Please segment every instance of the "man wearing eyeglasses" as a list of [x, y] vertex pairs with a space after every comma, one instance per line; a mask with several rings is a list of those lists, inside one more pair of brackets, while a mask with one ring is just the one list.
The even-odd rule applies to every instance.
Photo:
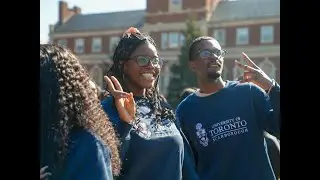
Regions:
[[226, 51], [222, 49], [219, 43], [213, 37], [199, 37], [192, 42], [189, 49], [189, 64], [192, 71], [196, 74], [198, 82], [199, 90], [195, 93], [189, 96], [180, 103], [176, 111], [177, 117], [181, 124], [182, 129], [191, 145], [194, 152], [197, 167], [197, 171], [201, 180], [274, 180], [276, 179], [268, 156], [263, 132], [266, 131], [280, 139], [280, 86], [273, 80], [268, 77], [259, 67], [254, 64], [246, 54], [241, 53], [249, 65], [244, 65], [235, 60], [236, 65], [245, 70], [242, 81], [224, 81], [221, 76], [223, 68], [224, 58]]

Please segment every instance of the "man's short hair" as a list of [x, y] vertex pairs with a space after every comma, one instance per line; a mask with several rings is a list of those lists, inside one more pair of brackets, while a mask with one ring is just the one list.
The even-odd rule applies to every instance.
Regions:
[[191, 61], [194, 57], [195, 52], [194, 51], [196, 50], [197, 46], [201, 41], [208, 40], [214, 40], [214, 38], [212, 37], [206, 36], [203, 36], [199, 37], [193, 40], [190, 45], [189, 48], [189, 61]]

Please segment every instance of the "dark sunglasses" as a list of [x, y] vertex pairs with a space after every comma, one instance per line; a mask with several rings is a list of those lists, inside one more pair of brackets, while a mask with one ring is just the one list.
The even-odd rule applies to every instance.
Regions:
[[201, 59], [212, 58], [218, 59], [225, 56], [227, 52], [226, 50], [217, 50], [213, 51], [207, 50], [203, 50], [198, 52]]
[[153, 65], [154, 66], [159, 66], [161, 67], [163, 63], [163, 59], [159, 57], [152, 58], [144, 56], [136, 56], [138, 57], [134, 57], [130, 59], [135, 59], [137, 63], [140, 67], [144, 67], [149, 65], [151, 61], [152, 66]]

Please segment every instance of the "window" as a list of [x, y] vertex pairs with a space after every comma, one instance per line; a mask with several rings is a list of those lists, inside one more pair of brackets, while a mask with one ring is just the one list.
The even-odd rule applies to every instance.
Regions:
[[94, 52], [101, 52], [102, 43], [102, 39], [99, 37], [94, 37], [96, 38], [92, 38], [92, 44], [91, 51]]
[[180, 46], [183, 46], [185, 42], [185, 38], [184, 34], [180, 33]]
[[62, 39], [58, 40], [57, 44], [63, 46], [63, 47], [67, 47], [67, 40], [65, 39]]
[[245, 45], [249, 43], [249, 32], [248, 28], [237, 28], [236, 33], [236, 44], [239, 45]]
[[264, 25], [266, 26], [261, 26], [260, 29], [260, 42], [263, 43], [272, 43], [274, 39], [274, 27], [271, 25]]
[[165, 61], [164, 64], [163, 63], [161, 74], [160, 73], [159, 84], [158, 82], [160, 93], [163, 93], [161, 94], [165, 95], [167, 94], [167, 90], [170, 79], [172, 73], [170, 71], [170, 67]]
[[110, 38], [109, 48], [109, 52], [113, 52], [115, 49], [117, 45], [120, 40], [120, 37], [116, 36], [114, 36]]
[[180, 44], [179, 39], [179, 33], [175, 32], [171, 32], [173, 33], [169, 33], [169, 48], [178, 48], [179, 46], [179, 42]]
[[84, 53], [84, 48], [85, 42], [84, 44], [84, 39], [76, 39], [75, 42], [75, 47], [74, 51], [77, 53]]
[[165, 50], [166, 49], [168, 48], [168, 33], [162, 33], [161, 36], [161, 48]]
[[213, 31], [215, 32], [214, 33], [213, 37], [218, 41], [221, 46], [224, 46], [226, 43], [226, 33], [225, 29], [217, 29]]
[[162, 33], [161, 36], [161, 48], [164, 50], [169, 48], [171, 49], [178, 48], [184, 44], [185, 40], [185, 38], [183, 34], [179, 32], [171, 32], [169, 33]]
[[181, 11], [182, 7], [182, 0], [169, 0], [169, 11], [172, 12]]

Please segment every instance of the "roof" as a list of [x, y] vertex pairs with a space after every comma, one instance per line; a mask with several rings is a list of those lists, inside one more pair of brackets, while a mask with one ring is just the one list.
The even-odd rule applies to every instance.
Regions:
[[[67, 22], [61, 25], [56, 25], [55, 28], [54, 33], [59, 33], [79, 31], [93, 31], [102, 30], [125, 29], [133, 26], [141, 29], [145, 21], [146, 10], [133, 10], [131, 11], [126, 11], [105, 13], [89, 14], [80, 14], [72, 16]], [[262, 17], [275, 16], [280, 16], [280, 0], [233, 0], [231, 1], [221, 1], [214, 11], [211, 21], [223, 21], [236, 20], [258, 18]]]
[[265, 17], [274, 16], [280, 16], [280, 0], [238, 0], [236, 1], [221, 1], [214, 11], [211, 21], [222, 21], [237, 20], [248, 19]]
[[112, 12], [108, 13], [88, 14], [80, 14], [72, 16], [67, 22], [61, 25], [56, 26], [54, 32], [56, 33], [65, 32], [84, 31], [101, 30], [105, 30], [120, 29], [129, 28], [131, 25], [138, 28], [143, 26], [145, 14], [145, 10], [134, 10], [132, 11]]

